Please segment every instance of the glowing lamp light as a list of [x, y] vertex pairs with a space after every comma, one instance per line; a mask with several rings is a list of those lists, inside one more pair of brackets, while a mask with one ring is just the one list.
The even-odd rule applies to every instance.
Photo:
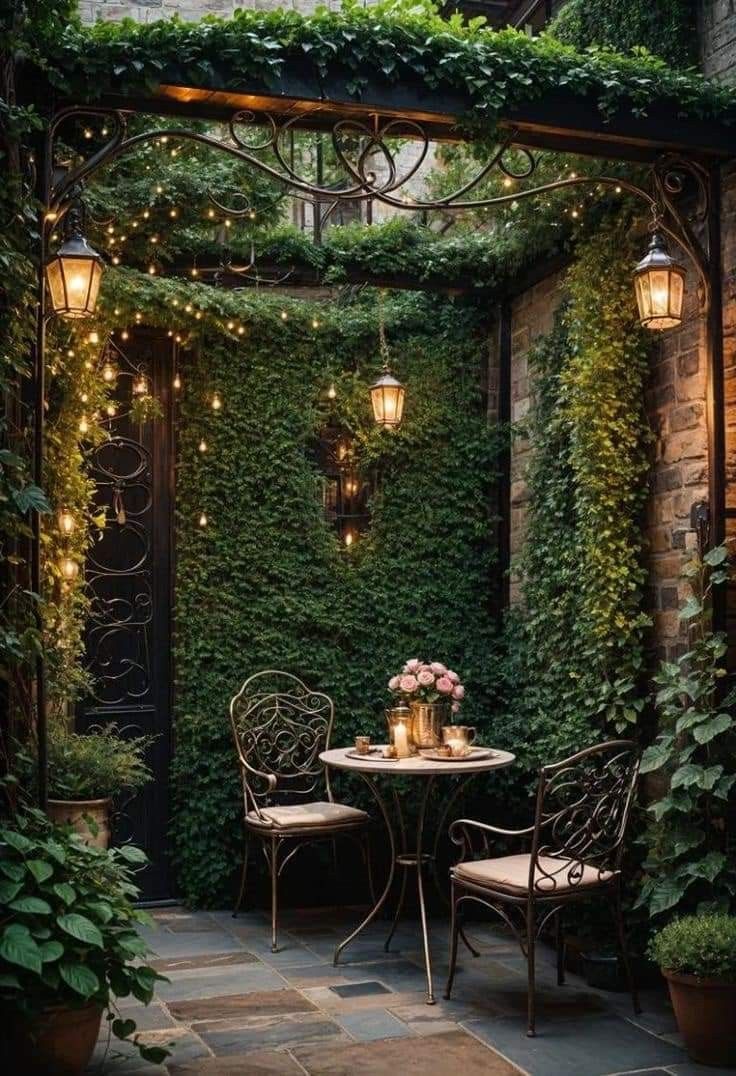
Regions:
[[222, 408], [222, 401], [220, 396], [218, 392], [214, 392], [211, 404], [213, 410], [217, 411]]
[[206, 515], [203, 511], [199, 518], [199, 524], [200, 528], [205, 528], [208, 524], [208, 520]]
[[200, 453], [205, 453], [207, 450], [207, 444], [204, 438], [199, 441], [198, 449]]
[[115, 366], [107, 360], [103, 365], [101, 373], [103, 381], [108, 384], [112, 384], [116, 380], [117, 374]]
[[75, 520], [72, 512], [68, 508], [64, 507], [58, 512], [57, 520], [60, 533], [64, 536], [68, 536], [72, 534], [75, 528]]
[[634, 274], [635, 290], [641, 326], [653, 330], [662, 330], [676, 327], [681, 324], [686, 270], [670, 255], [663, 237], [655, 232], [652, 237], [647, 254], [636, 267]]
[[66, 556], [61, 559], [60, 566], [60, 571], [65, 582], [72, 582], [78, 577], [80, 568], [79, 563], [71, 557]]
[[382, 375], [370, 388], [374, 420], [380, 428], [394, 429], [398, 428], [402, 420], [405, 396], [405, 388], [391, 373], [388, 366], [384, 366]]
[[132, 390], [135, 395], [142, 396], [147, 394], [148, 390], [148, 383], [146, 378], [144, 375], [140, 375], [133, 383]]
[[77, 229], [61, 246], [56, 253], [45, 265], [45, 275], [53, 311], [55, 315], [76, 319], [92, 316], [96, 306], [103, 269], [102, 259]]
[[177, 370], [175, 374], [173, 381], [173, 389], [177, 390], [181, 389], [182, 384], [180, 375]]

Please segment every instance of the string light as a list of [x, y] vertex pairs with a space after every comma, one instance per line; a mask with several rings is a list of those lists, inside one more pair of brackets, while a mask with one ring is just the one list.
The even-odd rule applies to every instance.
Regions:
[[237, 331], [238, 335], [244, 335], [246, 331], [245, 327], [241, 325], [241, 326], [238, 327]]
[[232, 320], [227, 323], [227, 329], [230, 331], [234, 330], [235, 326], [235, 324]]
[[89, 429], [89, 424], [87, 418], [85, 414], [83, 414], [79, 421], [78, 428], [79, 432], [84, 435], [88, 433]]
[[199, 441], [198, 449], [200, 453], [205, 453], [207, 450], [207, 444], [204, 438]]
[[179, 390], [182, 384], [180, 376], [178, 370], [174, 376], [173, 382], [173, 386], [175, 390]]
[[106, 412], [109, 417], [114, 417], [116, 413], [116, 408], [113, 402], [109, 402], [106, 406]]
[[105, 382], [109, 384], [115, 381], [117, 374], [115, 366], [110, 361], [106, 361], [102, 368], [102, 377]]
[[129, 339], [129, 334], [127, 330], [122, 330], [121, 335], [121, 339], [125, 341]]
[[331, 383], [327, 391], [327, 395], [329, 399], [335, 399], [337, 395], [336, 390], [334, 383]]
[[199, 518], [199, 526], [204, 529], [208, 523], [208, 519], [205, 513], [203, 511]]
[[280, 316], [282, 321], [286, 321], [288, 318], [288, 312], [284, 310], [282, 310]]
[[217, 411], [222, 408], [222, 402], [219, 394], [216, 390], [213, 395], [212, 401], [211, 405], [213, 410]]
[[312, 321], [312, 328], [317, 329], [320, 327], [320, 322], [315, 317]]
[[89, 398], [87, 393], [83, 392], [80, 397], [81, 402], [83, 403], [87, 403]]
[[95, 345], [99, 344], [99, 335], [97, 331], [93, 330], [88, 334], [88, 343]]
[[142, 321], [143, 317], [142, 313], [138, 312], [137, 311], [134, 315], [134, 316], [136, 323], [140, 324], [141, 320]]
[[156, 267], [153, 263], [148, 266], [148, 270], [147, 270], [149, 275], [156, 275], [157, 271]]
[[344, 542], [346, 547], [350, 548], [353, 544], [354, 540], [354, 536], [352, 530], [347, 530], [344, 536]]
[[116, 266], [120, 264], [120, 257], [116, 255], [112, 257], [112, 264]]

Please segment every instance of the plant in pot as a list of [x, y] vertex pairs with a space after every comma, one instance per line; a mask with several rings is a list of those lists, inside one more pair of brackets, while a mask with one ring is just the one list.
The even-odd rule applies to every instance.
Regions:
[[[110, 815], [112, 798], [125, 790], [135, 792], [151, 780], [152, 774], [144, 759], [146, 751], [155, 738], [150, 736], [124, 738], [115, 723], [94, 729], [85, 734], [72, 733], [60, 721], [49, 725], [48, 745], [49, 815], [56, 822], [69, 822], [88, 842], [103, 848], [108, 848], [110, 836]], [[35, 759], [25, 752], [19, 752], [19, 768], [21, 781], [27, 787], [32, 786], [35, 779]]]
[[[37, 810], [25, 810], [0, 832], [0, 1017], [3, 1029], [0, 1048], [2, 1071], [33, 1076], [75, 1076], [86, 1068], [97, 1040], [102, 1014], [106, 1011], [113, 1035], [130, 1040], [136, 1029], [134, 1021], [119, 1018], [113, 998], [131, 995], [146, 1005], [152, 998], [155, 982], [164, 978], [141, 961], [148, 950], [136, 927], [151, 920], [132, 905], [138, 891], [133, 882], [133, 868], [145, 863], [144, 853], [130, 846], [110, 851], [86, 844], [71, 827], [53, 825]], [[143, 1058], [158, 1064], [168, 1055], [168, 1050], [133, 1040]]]
[[706, 914], [674, 920], [656, 934], [650, 944], [649, 951], [666, 978], [679, 1029], [683, 1036], [686, 1048], [692, 1059], [703, 1064], [718, 1066], [733, 1065], [736, 1057], [736, 917], [725, 914]]

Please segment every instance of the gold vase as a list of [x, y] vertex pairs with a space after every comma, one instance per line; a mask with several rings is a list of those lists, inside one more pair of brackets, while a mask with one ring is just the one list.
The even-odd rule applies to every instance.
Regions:
[[415, 745], [420, 749], [427, 749], [439, 747], [442, 741], [441, 734], [442, 727], [450, 721], [451, 711], [449, 702], [444, 700], [432, 703], [414, 701], [410, 702], [411, 716], [411, 737]]

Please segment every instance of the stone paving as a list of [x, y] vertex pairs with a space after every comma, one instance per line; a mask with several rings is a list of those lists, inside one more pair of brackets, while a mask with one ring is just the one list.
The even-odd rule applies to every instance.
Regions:
[[145, 1041], [171, 1045], [172, 1053], [164, 1068], [141, 1062], [127, 1045], [105, 1038], [98, 1044], [89, 1073], [135, 1076], [202, 1074], [206, 1076], [379, 1076], [391, 1073], [428, 1076], [511, 1076], [521, 1072], [534, 1076], [664, 1076], [727, 1075], [725, 1071], [688, 1063], [664, 992], [644, 991], [642, 1017], [633, 1017], [628, 995], [597, 991], [572, 975], [564, 987], [556, 986], [552, 954], [543, 948], [538, 963], [538, 1036], [530, 1040], [525, 1033], [526, 980], [524, 962], [512, 939], [486, 925], [471, 925], [468, 933], [482, 954], [475, 959], [463, 948], [452, 1001], [441, 1000], [447, 966], [445, 921], [435, 921], [432, 934], [438, 1004], [426, 1006], [419, 935], [413, 922], [401, 923], [388, 954], [382, 948], [388, 925], [384, 920], [373, 925], [346, 951], [337, 969], [332, 964], [333, 949], [359, 919], [359, 909], [326, 909], [283, 912], [280, 952], [271, 954], [269, 920], [263, 912], [246, 912], [234, 920], [228, 911], [196, 913], [171, 908], [155, 913], [156, 928], [145, 931], [154, 966], [168, 977], [150, 1006], [121, 1001], [121, 1015], [134, 1017]]

